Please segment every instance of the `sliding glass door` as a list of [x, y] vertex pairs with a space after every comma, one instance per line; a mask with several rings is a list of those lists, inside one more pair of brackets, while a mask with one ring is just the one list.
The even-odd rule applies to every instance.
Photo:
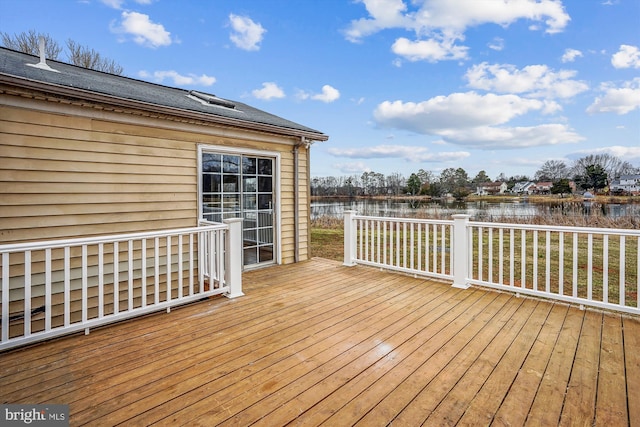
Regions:
[[203, 219], [221, 223], [223, 219], [235, 217], [243, 219], [243, 232], [244, 240], [243, 261], [245, 266], [275, 263], [274, 193], [275, 159], [267, 156], [219, 153], [212, 151], [202, 151], [202, 197], [201, 202]]

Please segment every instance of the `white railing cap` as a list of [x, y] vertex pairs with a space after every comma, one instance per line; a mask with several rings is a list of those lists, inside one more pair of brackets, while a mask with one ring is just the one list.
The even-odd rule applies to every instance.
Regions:
[[212, 225], [176, 229], [142, 232], [126, 234], [106, 235], [91, 237], [31, 242], [0, 245], [0, 253], [6, 253], [29, 250], [33, 250], [54, 249], [69, 246], [77, 246], [87, 244], [93, 244], [118, 242], [146, 238], [163, 237], [201, 232], [203, 231], [222, 230], [230, 228], [227, 224], [211, 223]]

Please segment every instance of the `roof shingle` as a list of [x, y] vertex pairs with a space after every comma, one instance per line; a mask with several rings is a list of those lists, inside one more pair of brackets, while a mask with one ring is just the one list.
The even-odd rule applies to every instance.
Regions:
[[39, 63], [38, 57], [0, 47], [0, 74], [90, 92], [110, 97], [170, 108], [187, 112], [193, 112], [251, 123], [273, 126], [286, 130], [300, 131], [317, 135], [317, 140], [327, 140], [327, 136], [319, 131], [252, 107], [242, 102], [225, 100], [214, 96], [222, 101], [231, 102], [236, 108], [225, 107], [223, 102], [212, 104], [201, 101], [190, 95], [190, 91], [88, 69], [56, 61], [47, 60], [48, 65], [59, 72], [49, 71], [26, 65]]

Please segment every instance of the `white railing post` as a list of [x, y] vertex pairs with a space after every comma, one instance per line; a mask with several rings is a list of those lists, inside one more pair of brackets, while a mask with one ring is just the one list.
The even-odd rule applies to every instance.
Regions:
[[468, 226], [470, 215], [464, 214], [456, 214], [452, 216], [454, 220], [453, 229], [453, 287], [457, 288], [466, 289], [470, 286], [468, 282], [469, 272], [469, 260], [468, 258], [470, 242], [468, 240]]
[[225, 282], [229, 287], [229, 291], [224, 295], [229, 298], [234, 298], [245, 295], [242, 291], [242, 273], [243, 263], [242, 259], [243, 249], [243, 218], [230, 218], [223, 221], [229, 226], [227, 238], [225, 240], [226, 252], [225, 261]]
[[345, 210], [344, 213], [344, 261], [343, 265], [348, 266], [352, 266], [356, 265], [355, 261], [356, 237], [357, 233], [356, 226], [354, 218], [357, 212], [353, 210]]

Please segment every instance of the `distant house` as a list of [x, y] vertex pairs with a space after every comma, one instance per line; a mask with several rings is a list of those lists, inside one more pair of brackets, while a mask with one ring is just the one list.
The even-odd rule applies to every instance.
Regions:
[[91, 70], [53, 61], [39, 62], [37, 57], [0, 47], [0, 221], [0, 244], [168, 229], [197, 226], [200, 220], [219, 222], [226, 218], [244, 218], [244, 263], [245, 267], [294, 262], [309, 258], [309, 153], [312, 142], [328, 140], [328, 136], [321, 132], [236, 101], [227, 100], [208, 93], [165, 86]]
[[536, 190], [536, 185], [534, 182], [528, 181], [522, 181], [524, 182], [520, 182], [516, 183], [512, 189], [512, 193], [514, 194], [523, 195], [529, 195], [533, 194]]
[[536, 194], [549, 194], [552, 186], [553, 186], [553, 182], [549, 181], [544, 181], [546, 182], [539, 182], [535, 184], [535, 190]]
[[508, 188], [507, 182], [496, 181], [494, 182], [484, 183], [478, 186], [476, 193], [479, 195], [489, 195], [502, 194], [506, 192]]
[[618, 192], [623, 193], [627, 193], [633, 195], [640, 195], [640, 174], [636, 174], [634, 175], [623, 175], [618, 179], [611, 182], [610, 187], [610, 192], [614, 194]]
[[575, 182], [576, 181], [571, 180], [570, 182], [569, 180], [569, 186], [571, 189], [572, 193], [576, 193], [577, 191], [577, 186]]

